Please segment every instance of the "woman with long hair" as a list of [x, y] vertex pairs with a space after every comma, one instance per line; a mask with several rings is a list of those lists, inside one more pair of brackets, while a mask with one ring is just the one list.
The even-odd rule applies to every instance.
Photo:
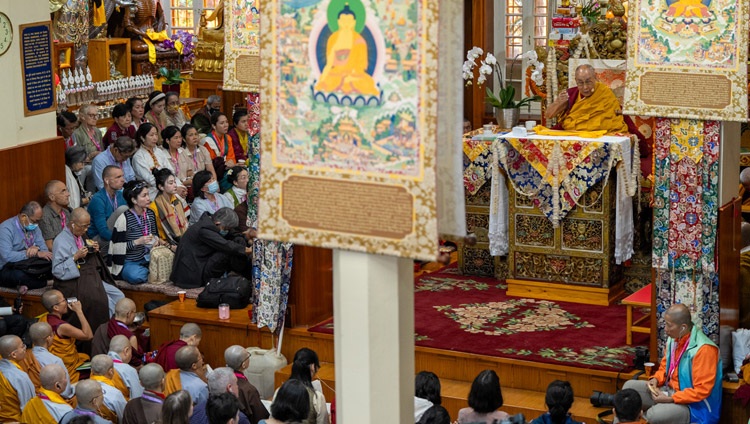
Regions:
[[219, 184], [215, 177], [208, 171], [200, 171], [193, 178], [193, 192], [195, 196], [191, 209], [190, 220], [190, 224], [196, 223], [204, 212], [214, 213], [220, 208], [225, 207], [233, 209], [233, 205], [231, 200], [223, 194], [219, 193]]
[[[328, 424], [329, 420], [325, 397], [322, 392], [315, 389], [312, 383], [313, 379], [320, 368], [320, 363], [316, 352], [308, 348], [302, 348], [295, 353], [290, 377], [288, 381], [296, 380], [302, 383], [307, 390], [310, 397], [312, 406], [306, 418], [301, 422], [305, 424]], [[278, 390], [274, 397], [274, 402], [278, 394]], [[277, 417], [275, 416], [272, 410], [272, 416]]]
[[219, 178], [223, 177], [225, 169], [235, 166], [236, 162], [236, 158], [232, 142], [230, 138], [227, 134], [229, 127], [227, 116], [222, 112], [217, 112], [212, 115], [210, 119], [212, 130], [202, 141], [202, 145], [208, 150]]
[[131, 159], [131, 163], [137, 178], [145, 182], [149, 185], [149, 194], [152, 199], [156, 197], [157, 193], [156, 183], [152, 171], [164, 168], [171, 168], [171, 164], [167, 152], [160, 147], [159, 136], [157, 129], [153, 124], [148, 122], [141, 125], [136, 133], [135, 140], [139, 148]]
[[503, 398], [499, 378], [494, 370], [484, 370], [473, 380], [468, 399], [469, 408], [460, 409], [458, 417], [458, 424], [491, 424], [495, 422], [500, 422], [508, 418], [509, 414], [498, 410], [503, 404]]
[[168, 243], [174, 251], [178, 242], [188, 227], [188, 219], [183, 205], [180, 198], [177, 195], [177, 184], [175, 175], [169, 169], [163, 168], [164, 169], [154, 170], [154, 175], [159, 194], [154, 199], [149, 208], [155, 213], [157, 226], [159, 231], [159, 235], [162, 240]]
[[258, 424], [289, 424], [303, 422], [308, 416], [311, 408], [309, 391], [305, 384], [298, 380], [289, 379], [279, 388], [272, 403], [270, 412], [272, 417], [265, 420], [260, 420]]
[[216, 174], [213, 167], [210, 154], [206, 148], [200, 144], [200, 138], [197, 130], [192, 124], [186, 124], [181, 129], [184, 145], [178, 159], [178, 167], [175, 173], [185, 186], [191, 186], [193, 178], [198, 172], [204, 170], [209, 171], [216, 179]]
[[568, 381], [554, 380], [548, 386], [545, 397], [545, 403], [548, 409], [548, 412], [533, 420], [531, 424], [583, 424], [573, 420], [569, 412], [574, 400], [574, 393], [572, 387]]
[[160, 134], [163, 129], [167, 126], [165, 118], [163, 114], [166, 106], [166, 97], [164, 93], [158, 90], [152, 92], [149, 96], [144, 109], [145, 117], [144, 119], [148, 122], [157, 127], [157, 133]]
[[235, 154], [237, 160], [246, 160], [247, 158], [249, 133], [249, 122], [247, 109], [239, 108], [233, 113], [233, 127], [228, 134], [232, 141]]
[[193, 411], [193, 403], [190, 394], [184, 390], [179, 390], [168, 395], [163, 402], [161, 412], [161, 424], [189, 424]]

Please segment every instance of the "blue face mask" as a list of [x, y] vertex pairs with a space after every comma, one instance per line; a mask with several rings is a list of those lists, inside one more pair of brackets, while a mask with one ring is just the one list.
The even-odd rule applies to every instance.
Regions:
[[25, 227], [23, 228], [28, 231], [34, 231], [38, 228], [38, 224], [34, 223], [23, 226]]
[[208, 191], [210, 194], [214, 194], [218, 192], [219, 190], [219, 183], [216, 181], [212, 181], [214, 182], [209, 183], [208, 187]]
[[229, 231], [227, 230], [221, 230], [220, 229], [219, 234], [223, 237], [227, 235]]

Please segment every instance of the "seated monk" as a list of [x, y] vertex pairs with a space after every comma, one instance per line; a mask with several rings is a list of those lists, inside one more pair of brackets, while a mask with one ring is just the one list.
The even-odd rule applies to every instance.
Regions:
[[176, 351], [185, 346], [193, 346], [198, 347], [200, 343], [202, 335], [201, 329], [197, 324], [191, 323], [186, 323], [181, 327], [179, 340], [164, 343], [163, 345], [159, 347], [155, 362], [161, 366], [165, 372], [178, 368], [179, 368], [175, 360]]
[[126, 399], [130, 399], [141, 396], [143, 392], [143, 388], [140, 383], [138, 373], [135, 368], [129, 365], [130, 358], [132, 354], [132, 347], [128, 338], [122, 335], [116, 335], [110, 340], [109, 352], [106, 354], [111, 357], [113, 361], [116, 374], [128, 389], [127, 393], [124, 393]]
[[102, 418], [99, 411], [103, 406], [104, 399], [102, 387], [98, 382], [91, 380], [82, 380], [76, 386], [76, 397], [78, 401], [77, 407], [63, 416], [59, 424], [67, 424], [78, 416], [87, 416], [93, 420], [94, 424], [112, 424], [112, 421]]
[[165, 396], [163, 393], [165, 386], [165, 373], [159, 364], [151, 363], [143, 366], [139, 371], [139, 379], [144, 389], [142, 397], [132, 398], [127, 404], [125, 408], [122, 424], [133, 424], [150, 423], [158, 421], [161, 417], [161, 409]]
[[165, 391], [164, 394], [168, 396], [170, 394], [180, 390], [186, 390], [190, 395], [194, 405], [199, 404], [206, 401], [208, 397], [208, 390], [206, 372], [206, 367], [203, 360], [203, 356], [196, 346], [186, 346], [179, 349], [174, 357], [179, 369], [170, 370], [166, 375]]
[[50, 365], [58, 365], [63, 368], [65, 374], [66, 388], [59, 394], [68, 402], [71, 407], [75, 407], [74, 388], [70, 382], [70, 377], [67, 368], [62, 360], [48, 351], [54, 340], [54, 336], [51, 326], [46, 322], [36, 322], [29, 327], [29, 335], [33, 344], [33, 348], [29, 351], [27, 351], [26, 356], [22, 365], [37, 389], [43, 386], [41, 380], [41, 370]]
[[346, 94], [357, 94], [377, 96], [380, 92], [371, 75], [367, 73], [368, 59], [368, 48], [366, 40], [356, 29], [357, 19], [355, 14], [346, 4], [338, 15], [338, 29], [332, 33], [327, 42], [326, 51], [326, 63], [315, 86], [315, 90], [330, 92], [342, 92]]
[[[76, 383], [80, 377], [77, 368], [89, 359], [88, 355], [77, 352], [76, 341], [87, 341], [92, 339], [93, 334], [86, 318], [82, 311], [81, 301], [76, 301], [69, 304], [63, 295], [59, 290], [51, 289], [42, 294], [42, 305], [47, 309], [48, 313], [40, 316], [39, 322], [46, 322], [51, 326], [54, 337], [53, 343], [49, 348], [49, 352], [62, 359], [70, 375], [71, 383]], [[81, 325], [81, 329], [75, 327], [61, 318], [70, 310], [74, 311]]]
[[108, 353], [110, 340], [117, 335], [122, 335], [128, 338], [133, 349], [132, 355], [128, 363], [134, 367], [140, 367], [143, 363], [142, 361], [144, 349], [140, 339], [130, 330], [129, 326], [133, 323], [136, 312], [136, 305], [130, 298], [123, 298], [116, 303], [115, 308], [115, 314], [111, 319], [100, 327], [106, 327], [106, 337], [102, 337], [103, 330], [97, 329], [96, 336], [92, 345], [92, 355], [103, 354]]
[[4, 359], [0, 359], [0, 422], [13, 422], [21, 420], [22, 411], [26, 405], [35, 395], [34, 385], [28, 376], [21, 368], [21, 364], [25, 357], [26, 347], [21, 338], [14, 335], [0, 336], [0, 356]]
[[21, 421], [28, 423], [56, 424], [61, 420], [64, 415], [73, 410], [73, 409], [62, 396], [62, 393], [66, 391], [69, 387], [67, 371], [63, 366], [55, 364], [51, 364], [43, 367], [40, 373], [40, 377], [42, 386], [37, 390], [37, 396], [31, 399], [23, 410]]
[[269, 412], [263, 404], [261, 396], [256, 387], [250, 383], [244, 374], [250, 363], [250, 353], [243, 347], [239, 345], [232, 345], [227, 348], [224, 353], [225, 360], [228, 367], [232, 368], [237, 379], [238, 399], [240, 403], [240, 410], [254, 423], [269, 418]]
[[114, 423], [118, 423], [122, 418], [124, 410], [127, 400], [123, 394], [122, 390], [118, 388], [113, 380], [115, 376], [115, 371], [112, 358], [106, 355], [95, 355], [91, 361], [91, 380], [98, 382], [101, 386], [104, 399], [103, 405], [100, 409], [103, 418], [110, 420]]

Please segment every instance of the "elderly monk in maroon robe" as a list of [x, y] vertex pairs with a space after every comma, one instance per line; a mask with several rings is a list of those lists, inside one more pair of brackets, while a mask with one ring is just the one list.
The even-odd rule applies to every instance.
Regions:
[[[101, 326], [97, 329], [92, 348], [92, 355], [105, 354], [109, 351], [109, 341], [114, 337], [118, 335], [122, 335], [128, 338], [133, 349], [131, 358], [129, 365], [137, 368], [144, 364], [142, 360], [145, 347], [139, 338], [130, 330], [129, 326], [133, 323], [136, 312], [136, 305], [130, 298], [124, 298], [119, 300], [115, 306], [115, 315], [106, 323]], [[103, 337], [103, 329], [106, 325], [106, 337]]]
[[163, 370], [167, 372], [173, 369], [178, 369], [179, 367], [175, 360], [175, 355], [179, 349], [185, 346], [193, 346], [198, 347], [202, 337], [202, 333], [200, 327], [196, 324], [192, 323], [188, 323], [183, 325], [180, 331], [180, 339], [173, 341], [164, 343], [158, 350], [158, 353], [155, 362], [162, 366]]

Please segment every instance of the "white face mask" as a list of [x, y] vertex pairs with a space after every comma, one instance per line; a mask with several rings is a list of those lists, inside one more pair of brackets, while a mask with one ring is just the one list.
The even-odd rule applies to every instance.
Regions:
[[233, 190], [238, 197], [241, 197], [246, 195], [246, 189], [243, 189], [235, 186], [233, 189]]

